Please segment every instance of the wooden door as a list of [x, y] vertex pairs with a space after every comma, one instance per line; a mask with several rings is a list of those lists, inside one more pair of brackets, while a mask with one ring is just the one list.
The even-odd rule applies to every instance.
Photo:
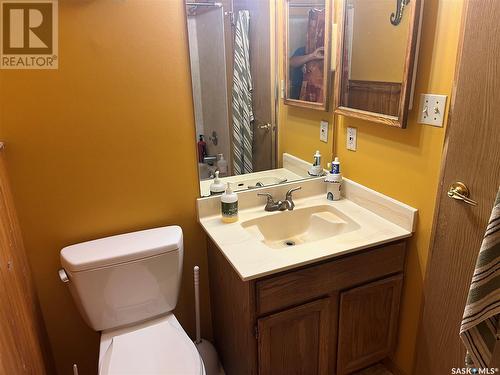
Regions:
[[330, 328], [331, 321], [330, 300], [325, 298], [290, 309], [258, 320], [259, 371], [259, 375], [278, 375], [301, 374], [305, 375], [328, 374], [329, 362]]
[[45, 337], [45, 333], [36, 295], [32, 281], [30, 271], [24, 250], [5, 167], [4, 152], [0, 146], [0, 374], [38, 374], [42, 375], [46, 373], [44, 359], [49, 359], [49, 352]]
[[338, 346], [337, 369], [337, 375], [347, 374], [373, 364], [389, 355], [394, 348], [398, 319], [400, 297], [403, 276], [400, 274], [395, 276], [384, 279], [355, 288], [342, 293], [340, 300]]
[[253, 88], [252, 96], [255, 121], [254, 120], [253, 163], [253, 172], [268, 170], [274, 168], [273, 162], [274, 122], [274, 83], [274, 58], [272, 49], [274, 34], [274, 19], [271, 19], [271, 1], [234, 0], [234, 9], [236, 16], [239, 9], [249, 10], [250, 14], [249, 40], [250, 44], [250, 60]]
[[[445, 142], [445, 149], [432, 239], [424, 291], [424, 307], [419, 332], [415, 374], [450, 374], [453, 367], [464, 367], [465, 350], [459, 337], [460, 324], [477, 255], [500, 182], [500, 29], [498, 25], [500, 17], [500, 0], [470, 1], [465, 2], [462, 37], [455, 80], [455, 84]], [[476, 207], [447, 197], [448, 186], [457, 180], [465, 183], [471, 191], [471, 198], [479, 202]]]

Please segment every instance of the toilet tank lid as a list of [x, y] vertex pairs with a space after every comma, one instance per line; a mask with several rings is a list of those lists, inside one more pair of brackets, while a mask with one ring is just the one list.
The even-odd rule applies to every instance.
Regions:
[[112, 236], [85, 242], [65, 247], [61, 251], [60, 256], [62, 265], [65, 269], [73, 272], [93, 269], [141, 259], [180, 249], [183, 241], [182, 230], [179, 226], [169, 226]]

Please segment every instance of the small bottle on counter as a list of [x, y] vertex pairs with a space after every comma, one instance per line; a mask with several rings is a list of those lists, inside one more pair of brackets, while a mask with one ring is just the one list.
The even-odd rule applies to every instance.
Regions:
[[219, 171], [215, 171], [215, 177], [213, 182], [210, 186], [210, 195], [215, 195], [222, 194], [225, 190], [225, 185], [219, 178]]
[[232, 223], [238, 221], [238, 197], [236, 193], [232, 191], [232, 190], [228, 181], [226, 191], [221, 195], [221, 209], [222, 221], [226, 223]]
[[336, 201], [341, 199], [342, 176], [340, 172], [340, 165], [339, 158], [335, 157], [334, 161], [331, 163], [331, 167], [330, 172], [326, 175], [325, 180], [326, 185], [327, 189], [327, 199], [329, 200]]
[[208, 155], [206, 142], [204, 140], [204, 135], [200, 134], [199, 137], [199, 141], [197, 142], [198, 156], [198, 162], [200, 163], [204, 163], [204, 157]]
[[323, 170], [321, 166], [321, 155], [319, 150], [318, 149], [314, 155], [314, 159], [313, 164], [309, 170], [308, 173], [312, 176], [322, 176], [323, 174]]
[[223, 177], [227, 176], [228, 172], [228, 164], [224, 157], [222, 153], [220, 153], [218, 154], [217, 167], [220, 173], [220, 176]]

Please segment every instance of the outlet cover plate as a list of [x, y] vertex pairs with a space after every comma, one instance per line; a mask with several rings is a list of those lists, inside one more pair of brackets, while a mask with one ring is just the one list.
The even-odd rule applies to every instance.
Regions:
[[328, 141], [328, 122], [326, 121], [321, 121], [320, 124], [320, 141], [327, 143]]
[[443, 127], [446, 106], [447, 96], [445, 95], [421, 94], [420, 99], [419, 113], [419, 117], [418, 122], [420, 123], [438, 127]]
[[346, 147], [347, 149], [352, 151], [356, 151], [357, 145], [357, 129], [352, 127], [347, 127]]

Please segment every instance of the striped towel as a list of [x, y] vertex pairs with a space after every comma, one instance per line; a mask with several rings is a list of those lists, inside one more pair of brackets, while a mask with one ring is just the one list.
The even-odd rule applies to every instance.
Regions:
[[500, 192], [499, 190], [495, 203], [478, 256], [461, 325], [460, 336], [467, 350], [466, 364], [484, 368], [489, 367], [495, 346], [500, 337], [500, 328], [499, 324], [500, 318]]
[[236, 26], [234, 46], [233, 84], [232, 95], [233, 142], [233, 162], [234, 174], [241, 174], [253, 172], [253, 161], [252, 157], [253, 147], [253, 132], [252, 123], [254, 119], [252, 104], [252, 80], [250, 66], [250, 51], [248, 34], [249, 30], [250, 15], [248, 10], [239, 10]]

